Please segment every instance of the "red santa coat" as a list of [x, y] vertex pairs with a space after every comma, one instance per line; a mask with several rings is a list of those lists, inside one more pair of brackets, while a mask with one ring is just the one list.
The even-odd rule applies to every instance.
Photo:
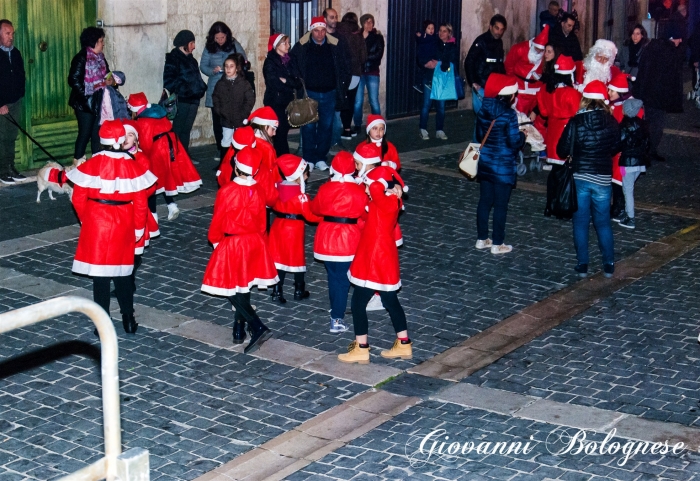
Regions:
[[[276, 212], [268, 237], [268, 247], [277, 269], [289, 272], [305, 272], [306, 268], [304, 242], [305, 244], [305, 224], [304, 219], [314, 223], [321, 222], [323, 218], [313, 214], [309, 206], [309, 202], [300, 201], [301, 189], [299, 184], [283, 181], [278, 184], [279, 198], [272, 208]], [[296, 216], [296, 218], [284, 218], [277, 214]]]
[[233, 165], [234, 161], [233, 160], [235, 155], [237, 151], [233, 147], [229, 147], [224, 157], [221, 161], [216, 173], [218, 186], [222, 187], [232, 181], [234, 169]]
[[565, 160], [558, 157], [556, 150], [557, 145], [567, 123], [578, 112], [582, 94], [572, 87], [566, 86], [556, 88], [553, 93], [547, 93], [545, 88], [538, 93], [538, 107], [542, 116], [547, 118], [547, 128], [545, 140], [546, 145], [547, 159], [548, 163], [563, 165]]
[[398, 253], [393, 234], [402, 203], [395, 195], [386, 195], [384, 186], [379, 182], [375, 182], [370, 185], [370, 195], [369, 210], [367, 218], [354, 259], [348, 273], [349, 280], [355, 285], [381, 291], [397, 291], [401, 286]]
[[277, 157], [276, 152], [272, 144], [257, 136], [255, 149], [262, 154], [261, 166], [258, 172], [255, 176], [255, 180], [259, 183], [265, 195], [266, 203], [270, 208], [277, 202], [278, 193], [275, 185], [282, 180], [277, 165]]
[[[139, 241], [137, 241], [135, 248], [135, 254], [140, 255], [144, 253], [144, 248], [150, 245], [150, 239], [160, 235], [157, 213], [153, 213], [149, 210], [147, 217], [147, 221], [145, 233]], [[141, 150], [138, 150], [133, 154], [137, 163], [146, 170], [149, 170], [150, 164], [149, 160]], [[147, 199], [156, 192], [158, 184], [157, 180], [152, 186], [147, 189], [146, 193]]]
[[382, 158], [381, 165], [390, 167], [398, 171], [401, 169], [401, 164], [398, 152], [396, 148], [392, 142], [386, 141], [387, 147], [387, 152]]
[[240, 293], [248, 293], [253, 286], [264, 288], [279, 282], [276, 270], [265, 241], [266, 221], [265, 202], [260, 186], [252, 179], [249, 182], [238, 177], [219, 190], [215, 199], [214, 212], [207, 239], [214, 245], [214, 250], [205, 271], [201, 290], [210, 294], [227, 297]]
[[518, 81], [518, 98], [515, 107], [519, 111], [529, 115], [537, 104], [537, 100], [536, 96], [543, 85], [539, 80], [542, 74], [543, 62], [541, 61], [536, 65], [531, 64], [528, 59], [528, 55], [530, 48], [530, 40], [515, 44], [507, 54], [504, 64], [507, 74], [517, 77]]
[[[352, 219], [359, 219], [367, 214], [365, 209], [368, 199], [363, 185], [359, 185], [352, 181], [331, 180], [320, 187], [317, 195], [310, 204], [310, 208], [313, 213], [321, 217], [334, 217]], [[361, 224], [349, 224], [322, 220], [317, 228], [314, 241], [314, 257], [320, 261], [343, 262], [349, 262], [353, 260], [359, 243], [362, 230]]]
[[133, 270], [136, 241], [144, 236], [148, 216], [147, 193], [149, 188], [155, 184], [156, 177], [127, 154], [123, 152], [112, 152], [102, 151], [66, 174], [74, 185], [72, 202], [81, 223], [81, 229], [72, 269], [76, 273], [96, 277], [121, 277], [130, 275]]
[[169, 196], [173, 196], [179, 193], [189, 193], [198, 189], [202, 184], [201, 178], [184, 148], [177, 137], [172, 131], [172, 123], [166, 118], [157, 118], [139, 117], [134, 124], [139, 134], [139, 145], [150, 161], [152, 171], [159, 180], [157, 193], [164, 192]]
[[[398, 222], [398, 220], [395, 226], [394, 225], [394, 230], [393, 234], [396, 246], [398, 247], [402, 246], [404, 242], [403, 238], [402, 231]], [[396, 162], [400, 168], [400, 161], [398, 161], [398, 152], [396, 155]], [[388, 166], [386, 167], [391, 167], [390, 164], [386, 163], [383, 161], [381, 165]], [[361, 229], [364, 225], [364, 221], [361, 221], [360, 223]], [[369, 169], [367, 172], [371, 171], [373, 169]]]

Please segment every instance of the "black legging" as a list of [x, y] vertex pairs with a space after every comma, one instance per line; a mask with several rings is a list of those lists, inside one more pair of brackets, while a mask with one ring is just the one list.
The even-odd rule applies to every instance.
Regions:
[[134, 313], [133, 300], [133, 285], [131, 276], [111, 277], [93, 277], [93, 299], [99, 305], [109, 314], [110, 310], [110, 281], [114, 281], [116, 295], [120, 308], [121, 315], [130, 315]]
[[236, 293], [235, 295], [227, 297], [236, 310], [236, 313], [239, 313], [249, 324], [255, 322], [255, 320], [259, 320], [259, 317], [253, 308], [250, 302], [250, 292], [246, 293]]
[[[305, 283], [305, 272], [294, 272], [294, 279], [295, 285], [301, 284]], [[282, 270], [278, 269], [277, 271], [279, 279], [279, 285], [283, 285], [286, 277], [287, 271]]]
[[156, 213], [157, 211], [157, 202], [156, 195], [154, 192], [148, 199], [148, 207], [150, 212], [152, 213]]
[[[367, 335], [368, 331], [367, 305], [375, 292], [373, 289], [355, 286], [351, 302], [351, 308], [353, 317], [354, 333], [356, 336]], [[397, 295], [397, 291], [378, 291], [383, 305], [389, 313], [394, 329], [396, 333], [407, 330], [406, 316], [399, 302]]]
[[90, 112], [86, 112], [75, 110], [78, 128], [78, 133], [74, 148], [74, 158], [77, 159], [84, 157], [88, 143], [91, 143], [91, 150], [93, 155], [102, 150], [99, 137], [99, 124], [97, 116]]
[[340, 110], [340, 116], [343, 128], [344, 132], [345, 131], [351, 130], [352, 119], [353, 121], [355, 99], [358, 92], [358, 87], [347, 91], [346, 103], [350, 107]]
[[278, 117], [279, 123], [275, 135], [272, 140], [272, 142], [278, 157], [284, 154], [290, 153], [288, 141], [288, 133], [291, 127], [288, 121], [286, 111], [286, 107], [272, 107]]

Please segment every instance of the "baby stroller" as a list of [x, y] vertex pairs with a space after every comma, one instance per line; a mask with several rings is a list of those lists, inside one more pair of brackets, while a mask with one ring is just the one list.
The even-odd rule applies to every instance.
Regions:
[[527, 134], [526, 144], [523, 149], [519, 152], [519, 159], [517, 167], [517, 176], [524, 176], [527, 172], [527, 167], [526, 162], [529, 162], [529, 167], [531, 171], [536, 172], [542, 171], [543, 163], [539, 154], [546, 149], [543, 137], [526, 115], [518, 111], [519, 129]]

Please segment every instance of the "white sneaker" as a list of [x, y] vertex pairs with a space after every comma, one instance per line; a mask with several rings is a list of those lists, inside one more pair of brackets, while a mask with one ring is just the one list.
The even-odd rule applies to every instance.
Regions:
[[420, 129], [420, 135], [422, 140], [429, 140], [429, 135], [428, 131], [424, 129]]
[[486, 249], [490, 249], [491, 248], [493, 244], [491, 239], [486, 239], [484, 240], [477, 240], [475, 247], [480, 250]]
[[491, 248], [491, 253], [494, 254], [503, 254], [508, 253], [512, 251], [512, 246], [510, 245], [500, 244], [502, 245], [493, 245]]
[[436, 132], [436, 138], [442, 140], [447, 140], [448, 138], [444, 132], [445, 131], [439, 130], [437, 131]]
[[167, 204], [168, 211], [168, 215], [167, 220], [170, 221], [175, 220], [179, 215], [180, 211], [176, 203], [169, 203], [171, 204]]
[[381, 301], [380, 295], [375, 293], [368, 303], [366, 311], [378, 311], [383, 310], [385, 309]]
[[319, 161], [315, 163], [315, 168], [321, 171], [324, 171], [329, 169], [329, 167], [325, 161]]
[[309, 172], [312, 172], [313, 171], [315, 166], [314, 165], [313, 163], [309, 162], [307, 164], [309, 167]]

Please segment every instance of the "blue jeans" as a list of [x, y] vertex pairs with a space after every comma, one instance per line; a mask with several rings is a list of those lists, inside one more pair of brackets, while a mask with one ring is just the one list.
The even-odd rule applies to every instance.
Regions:
[[341, 112], [336, 110], [334, 118], [332, 129], [332, 137], [331, 146], [339, 144], [341, 140], [341, 136], [343, 129], [341, 118]]
[[493, 207], [493, 235], [492, 239], [493, 245], [500, 245], [504, 243], [505, 237], [505, 227], [509, 200], [513, 186], [509, 184], [498, 184], [483, 180], [480, 180], [480, 196], [477, 208], [477, 228], [478, 240], [484, 240], [488, 239], [488, 227], [490, 212]]
[[312, 123], [301, 127], [302, 145], [303, 158], [310, 163], [315, 163], [327, 160], [327, 155], [331, 147], [332, 135], [332, 129], [335, 116], [336, 90], [324, 93], [315, 92], [311, 90], [307, 91], [309, 97], [317, 101], [319, 118], [318, 122]]
[[[426, 87], [424, 82], [423, 91], [423, 103], [420, 116], [420, 129], [427, 130], [427, 126], [429, 114], [433, 100], [430, 99], [431, 89]], [[436, 130], [443, 130], [444, 126], [445, 112], [445, 100], [441, 101], [435, 100], [436, 114]]]
[[611, 185], [603, 186], [581, 180], [575, 179], [578, 209], [573, 215], [572, 223], [574, 243], [577, 255], [577, 263], [582, 264], [589, 264], [588, 242], [590, 221], [592, 217], [598, 240], [599, 248], [602, 254], [603, 264], [614, 264], [614, 243], [610, 217]]
[[363, 115], [364, 96], [365, 88], [366, 86], [372, 114], [380, 115], [381, 111], [378, 98], [379, 92], [379, 84], [380, 80], [379, 76], [369, 75], [362, 75], [359, 82], [354, 107], [354, 124], [357, 128], [362, 125]]
[[324, 264], [327, 271], [329, 295], [331, 306], [331, 319], [344, 319], [350, 285], [350, 281], [348, 278], [348, 273], [351, 262], [339, 262], [325, 261]]

